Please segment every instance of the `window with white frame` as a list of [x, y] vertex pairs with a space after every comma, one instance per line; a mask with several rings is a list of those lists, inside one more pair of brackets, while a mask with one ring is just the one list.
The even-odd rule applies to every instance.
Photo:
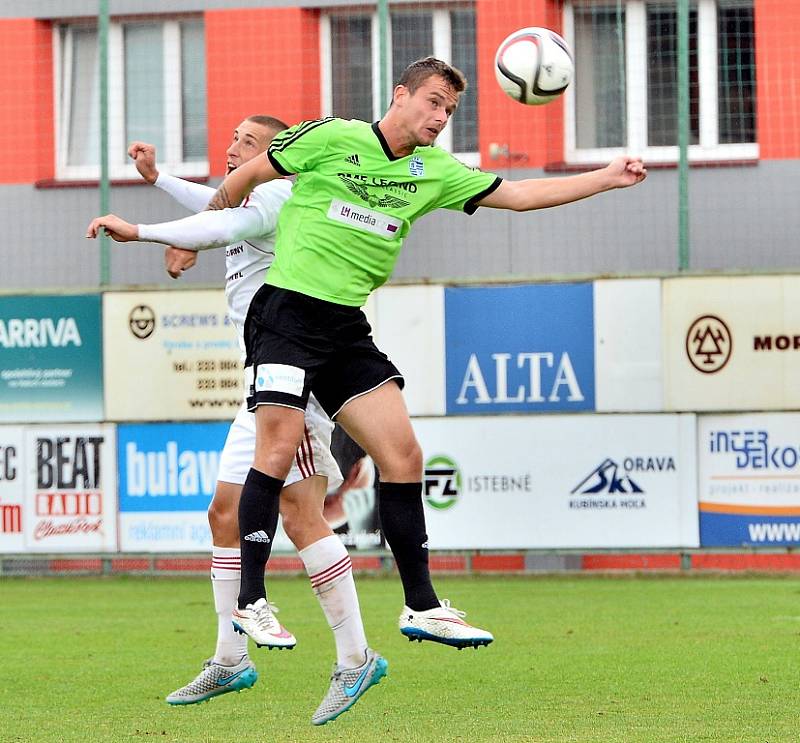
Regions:
[[[391, 66], [387, 87], [389, 91], [407, 65], [419, 58], [433, 55], [459, 68], [468, 79], [468, 86], [451, 121], [438, 140], [438, 144], [469, 164], [478, 165], [477, 100], [477, 83], [475, 49], [475, 11], [472, 5], [456, 6], [445, 9], [416, 5], [412, 8], [391, 8], [386, 36]], [[323, 114], [372, 121], [379, 119], [386, 112], [381, 110], [379, 68], [379, 30], [377, 13], [366, 10], [360, 14], [351, 11], [345, 15], [334, 13], [322, 15]]]
[[[135, 139], [156, 145], [158, 162], [177, 175], [208, 175], [207, 153], [204, 25], [201, 19], [176, 19], [110, 23], [108, 40], [108, 104], [109, 170], [112, 178], [138, 177], [126, 153], [128, 143]], [[55, 54], [57, 159], [56, 174], [59, 179], [97, 179], [100, 168], [99, 57], [97, 26], [69, 24], [55, 27]]]
[[[650, 162], [677, 160], [678, 117], [677, 66], [677, 10], [675, 0], [573, 0], [565, 6], [564, 29], [575, 55], [575, 79], [567, 93], [566, 159], [571, 162], [597, 162], [621, 152], [641, 154]], [[689, 157], [695, 160], [745, 159], [758, 157], [756, 122], [756, 79], [753, 0], [693, 0], [690, 6], [689, 29]]]

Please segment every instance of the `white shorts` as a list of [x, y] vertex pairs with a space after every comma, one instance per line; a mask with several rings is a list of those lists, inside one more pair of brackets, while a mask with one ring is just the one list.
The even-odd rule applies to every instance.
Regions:
[[[326, 476], [328, 480], [328, 490], [335, 489], [343, 482], [342, 474], [330, 450], [331, 436], [334, 426], [312, 395], [305, 413], [305, 431], [304, 436], [285, 481], [286, 487], [314, 475]], [[254, 457], [256, 433], [255, 426], [255, 415], [247, 411], [246, 405], [243, 403], [230, 427], [220, 459], [218, 480], [239, 485], [243, 484], [252, 465]]]

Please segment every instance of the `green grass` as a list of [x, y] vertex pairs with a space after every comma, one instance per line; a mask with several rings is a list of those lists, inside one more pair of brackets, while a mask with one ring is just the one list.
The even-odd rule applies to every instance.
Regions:
[[407, 642], [395, 628], [402, 598], [398, 579], [358, 579], [366, 629], [372, 645], [389, 660], [389, 675], [338, 721], [313, 729], [308, 720], [326, 690], [334, 653], [332, 638], [305, 579], [272, 579], [271, 597], [281, 606], [281, 618], [300, 640], [294, 651], [253, 651], [261, 677], [254, 689], [181, 709], [166, 706], [163, 696], [192, 678], [213, 649], [216, 623], [207, 579], [7, 579], [0, 581], [0, 741], [43, 743], [47, 741], [180, 741], [185, 743], [316, 741], [530, 741], [623, 743], [673, 741], [799, 741], [800, 583], [779, 578], [642, 578], [562, 577], [525, 579], [439, 578], [438, 592], [469, 612], [469, 619], [494, 631], [496, 643], [476, 651]]

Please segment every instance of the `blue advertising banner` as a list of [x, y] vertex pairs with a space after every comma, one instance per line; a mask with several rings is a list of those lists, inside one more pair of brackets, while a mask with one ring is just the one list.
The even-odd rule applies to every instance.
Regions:
[[169, 552], [174, 551], [208, 551], [212, 541], [206, 512], [215, 491], [220, 456], [230, 424], [220, 423], [134, 424], [118, 425], [119, 519], [119, 542], [121, 551]]
[[229, 423], [130, 424], [118, 426], [119, 512], [189, 511], [206, 511], [215, 489], [221, 451], [229, 428]]
[[558, 411], [583, 411], [595, 409], [595, 385], [593, 287], [591, 283], [555, 284], [486, 288], [449, 288], [445, 289], [446, 414]]
[[102, 421], [103, 415], [101, 318], [101, 299], [99, 295], [70, 296], [0, 296], [0, 350], [3, 354], [0, 369], [0, 422], [73, 422]]
[[800, 445], [797, 433], [800, 429], [800, 414], [796, 413], [710, 415], [699, 418], [698, 438], [699, 491], [698, 498], [701, 547], [795, 547], [800, 545]]

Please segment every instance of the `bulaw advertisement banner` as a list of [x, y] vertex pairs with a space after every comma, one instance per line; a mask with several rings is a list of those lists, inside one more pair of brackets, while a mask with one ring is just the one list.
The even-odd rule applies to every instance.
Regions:
[[486, 288], [445, 288], [446, 392], [446, 409], [448, 414], [593, 410], [595, 406], [593, 288], [591, 283], [555, 284]]
[[26, 552], [112, 552], [117, 550], [116, 514], [117, 510], [114, 425], [90, 425], [53, 426], [28, 426], [23, 431], [24, 491], [23, 531]]
[[0, 373], [0, 421], [14, 421], [23, 423], [65, 421], [99, 421], [103, 419], [102, 363], [100, 295], [0, 296], [0, 352], [3, 358]]
[[236, 331], [228, 318], [225, 298], [223, 290], [108, 293], [104, 295], [105, 381], [106, 417], [111, 420], [128, 421], [190, 419], [233, 419], [243, 399], [243, 374]]
[[0, 553], [8, 553], [23, 552], [25, 548], [24, 542], [23, 525], [30, 514], [25, 511], [23, 454], [24, 450], [24, 439], [22, 426], [0, 426]]
[[210, 551], [211, 537], [207, 511], [216, 487], [220, 456], [230, 424], [221, 423], [139, 424], [119, 425], [118, 430], [119, 502], [120, 518], [120, 550], [125, 551], [152, 552], [185, 551]]
[[698, 426], [699, 508], [701, 546], [800, 546], [800, 413], [780, 414], [755, 414], [700, 417]]
[[669, 410], [711, 410], [720, 411], [797, 409], [800, 404], [800, 276], [770, 276], [669, 279], [664, 281], [665, 405]]
[[415, 419], [414, 426], [425, 454], [424, 495], [430, 549], [649, 548], [698, 546], [696, 493], [695, 420], [693, 415], [578, 415], [568, 416]]
[[[118, 430], [119, 507], [120, 550], [135, 552], [210, 552], [212, 541], [207, 512], [215, 491], [221, 455], [229, 427], [227, 423], [190, 423], [168, 424], [120, 424]], [[374, 549], [382, 546], [378, 524], [374, 464], [338, 427], [333, 439], [332, 449], [347, 481], [332, 491], [324, 503], [324, 516], [350, 549]], [[273, 543], [273, 552], [294, 551], [294, 547], [279, 524]]]

